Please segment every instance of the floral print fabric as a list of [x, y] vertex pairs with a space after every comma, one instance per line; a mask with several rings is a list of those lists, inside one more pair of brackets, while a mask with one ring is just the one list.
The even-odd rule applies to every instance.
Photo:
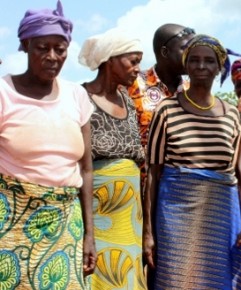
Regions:
[[[157, 75], [154, 67], [153, 67], [145, 71], [140, 72], [137, 78], [131, 87], [129, 87], [128, 91], [130, 95], [134, 102], [136, 108], [138, 121], [140, 127], [141, 137], [141, 142], [144, 148], [146, 148], [148, 137], [148, 133], [149, 125], [151, 121], [153, 113], [156, 107], [164, 98], [170, 97], [173, 95], [169, 91], [166, 85], [161, 81]], [[176, 92], [179, 92], [183, 90], [183, 86], [186, 89], [189, 85], [189, 83], [180, 80], [180, 83], [178, 87]]]
[[44, 187], [28, 183], [23, 183], [0, 174], [0, 289], [8, 290], [13, 289], [34, 289], [45, 290], [54, 289], [58, 290], [73, 289], [88, 289], [83, 277], [82, 270], [82, 252], [83, 230], [82, 216], [80, 202], [77, 196], [79, 189], [67, 187], [65, 188]]
[[[156, 107], [164, 98], [171, 97], [172, 93], [168, 89], [168, 88], [159, 78], [155, 70], [155, 67], [150, 68], [150, 69], [140, 72], [137, 78], [131, 87], [128, 88], [128, 92], [134, 103], [136, 109], [138, 122], [140, 129], [141, 143], [146, 153], [147, 149], [147, 145], [149, 128], [150, 123], [152, 119], [153, 114]], [[142, 186], [144, 187], [146, 182], [147, 172], [146, 166], [144, 162], [141, 167], [141, 176]], [[183, 90], [184, 87], [186, 90], [190, 83], [183, 81], [185, 80], [180, 79], [180, 83], [177, 88], [177, 93]]]
[[97, 106], [91, 98], [91, 100], [95, 108], [90, 120], [91, 126], [92, 156], [93, 160], [123, 158], [131, 159], [140, 165], [144, 160], [144, 152], [141, 145], [140, 136], [137, 120], [135, 108], [133, 102], [128, 95], [126, 90], [124, 87], [120, 87], [119, 90], [121, 94], [126, 105], [127, 110], [128, 114], [126, 118], [122, 119], [116, 118], [110, 115]]

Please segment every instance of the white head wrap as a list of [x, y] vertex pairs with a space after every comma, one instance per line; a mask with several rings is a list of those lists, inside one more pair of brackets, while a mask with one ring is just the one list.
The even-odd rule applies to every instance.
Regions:
[[123, 32], [117, 29], [112, 29], [102, 34], [96, 35], [91, 37], [85, 41], [82, 47], [78, 57], [79, 63], [90, 68], [92, 70], [97, 69], [102, 63], [107, 61], [110, 57], [133, 52], [143, 52], [140, 44], [140, 40], [128, 37], [128, 36], [123, 34]]

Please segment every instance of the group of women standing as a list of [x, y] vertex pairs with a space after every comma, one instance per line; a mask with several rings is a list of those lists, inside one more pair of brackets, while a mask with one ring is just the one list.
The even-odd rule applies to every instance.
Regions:
[[117, 35], [113, 31], [89, 40], [84, 44], [79, 58], [82, 63], [93, 69], [98, 69], [98, 74], [94, 81], [81, 85], [66, 81], [58, 77], [67, 56], [67, 50], [71, 39], [72, 23], [64, 17], [62, 4], [58, 1], [56, 10], [28, 10], [20, 23], [18, 32], [20, 47], [28, 56], [28, 66], [25, 73], [18, 75], [7, 75], [0, 79], [1, 136], [0, 145], [1, 164], [0, 216], [0, 289], [101, 289], [146, 289], [142, 263], [142, 215], [139, 165], [144, 159], [134, 107], [127, 93], [126, 87], [132, 84], [138, 73], [142, 54], [139, 40], [131, 39]]
[[[111, 290], [118, 289], [143, 290], [147, 289], [142, 253], [148, 266], [155, 270], [150, 290], [169, 289], [215, 289], [226, 290], [241, 289], [241, 258], [239, 234], [241, 227], [238, 187], [241, 167], [239, 154], [240, 132], [240, 119], [236, 108], [214, 97], [211, 93], [212, 84], [216, 75], [222, 72], [222, 80], [228, 75], [227, 52], [217, 39], [204, 35], [197, 35], [188, 42], [183, 51], [183, 64], [190, 79], [190, 88], [164, 100], [156, 108], [150, 127], [147, 157], [141, 144], [135, 108], [127, 90], [139, 74], [142, 51], [139, 40], [129, 38], [114, 30], [90, 38], [84, 42], [79, 57], [79, 63], [99, 72], [94, 80], [81, 85], [66, 81], [58, 77], [67, 56], [67, 50], [71, 39], [72, 23], [64, 17], [62, 6], [59, 0], [56, 10], [28, 10], [20, 24], [18, 33], [21, 48], [28, 56], [28, 68], [23, 74], [3, 76], [0, 80], [0, 157], [0, 289], [82, 289]], [[146, 188], [142, 202], [141, 195], [140, 167], [145, 160], [149, 168]], [[144, 223], [141, 215], [144, 208]]]

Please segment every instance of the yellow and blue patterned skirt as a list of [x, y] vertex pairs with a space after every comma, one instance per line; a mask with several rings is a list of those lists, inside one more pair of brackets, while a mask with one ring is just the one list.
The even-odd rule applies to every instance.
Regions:
[[84, 281], [82, 269], [82, 255], [83, 229], [82, 214], [79, 200], [77, 196], [79, 189], [66, 187], [44, 187], [30, 183], [20, 182], [7, 176], [0, 175], [0, 289], [4, 290], [17, 289], [26, 290], [30, 289], [43, 290], [56, 289], [60, 290], [71, 289], [75, 290], [80, 289], [87, 289]]
[[142, 212], [140, 194], [140, 171], [134, 161], [125, 159], [118, 160], [100, 160], [94, 162], [94, 217], [95, 235], [98, 257], [97, 266], [95, 272], [91, 278], [91, 290], [111, 290], [115, 289], [128, 290], [142, 290], [147, 289], [143, 272], [142, 257]]

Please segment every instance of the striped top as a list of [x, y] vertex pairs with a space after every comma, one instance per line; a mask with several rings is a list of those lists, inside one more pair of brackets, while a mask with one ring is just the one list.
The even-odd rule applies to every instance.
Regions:
[[237, 158], [240, 135], [240, 122], [238, 110], [233, 106], [222, 116], [215, 117], [195, 115], [183, 109], [176, 96], [163, 100], [156, 109], [150, 127], [148, 146], [148, 160], [150, 164], [164, 164], [173, 167], [202, 168], [213, 170], [222, 173], [229, 173], [234, 175], [234, 169]]

